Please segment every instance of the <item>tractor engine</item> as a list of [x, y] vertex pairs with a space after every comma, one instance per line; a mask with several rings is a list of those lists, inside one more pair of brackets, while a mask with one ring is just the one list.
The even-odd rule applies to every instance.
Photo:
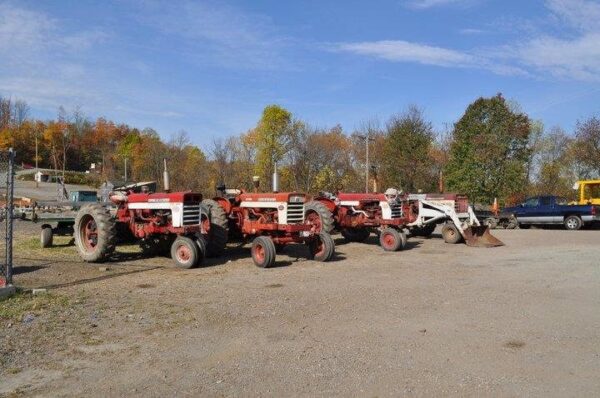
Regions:
[[127, 224], [136, 238], [143, 238], [156, 234], [169, 234], [184, 235], [194, 233], [207, 233], [209, 227], [207, 215], [203, 214], [201, 204], [203, 195], [191, 193], [178, 192], [176, 193], [132, 193], [128, 194], [116, 193], [111, 196], [111, 201], [118, 206], [116, 217], [116, 222]]

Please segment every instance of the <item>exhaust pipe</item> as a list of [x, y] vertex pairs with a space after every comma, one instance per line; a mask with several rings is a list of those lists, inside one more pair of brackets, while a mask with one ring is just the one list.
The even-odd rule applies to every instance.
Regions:
[[279, 192], [279, 176], [277, 170], [277, 165], [275, 162], [274, 167], [274, 172], [272, 176], [272, 191], [276, 193]]
[[163, 178], [164, 191], [167, 193], [171, 192], [170, 191], [170, 184], [169, 175], [167, 167], [167, 161], [165, 157], [163, 160], [164, 165]]

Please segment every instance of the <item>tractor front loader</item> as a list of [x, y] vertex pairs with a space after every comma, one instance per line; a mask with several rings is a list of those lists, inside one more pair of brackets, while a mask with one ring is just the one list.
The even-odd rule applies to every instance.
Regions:
[[464, 241], [468, 246], [477, 247], [497, 247], [505, 244], [489, 233], [489, 226], [481, 225], [464, 196], [449, 194], [450, 198], [428, 198], [424, 195], [409, 195], [409, 200], [411, 204], [412, 220], [408, 225], [413, 235], [429, 236], [434, 230], [437, 224], [443, 224], [442, 231], [442, 237], [446, 243], [454, 244]]

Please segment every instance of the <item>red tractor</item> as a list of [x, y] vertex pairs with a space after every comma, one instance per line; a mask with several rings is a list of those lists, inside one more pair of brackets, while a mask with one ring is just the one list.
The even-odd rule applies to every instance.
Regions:
[[85, 262], [101, 262], [110, 258], [114, 251], [117, 241], [133, 237], [138, 240], [143, 251], [148, 254], [163, 255], [169, 252], [176, 265], [181, 268], [191, 268], [197, 266], [206, 255], [219, 255], [227, 243], [227, 220], [223, 210], [212, 201], [202, 201], [202, 194], [187, 192], [161, 193], [136, 192], [132, 189], [125, 192], [111, 192], [110, 199], [112, 205], [97, 203], [83, 206], [75, 216], [74, 235], [77, 250]]
[[334, 241], [328, 233], [315, 230], [314, 226], [306, 223], [304, 218], [306, 195], [299, 193], [247, 193], [240, 190], [219, 188], [225, 195], [214, 199], [219, 204], [228, 216], [230, 237], [245, 241], [252, 240], [251, 253], [254, 262], [257, 266], [265, 268], [272, 267], [275, 263], [277, 249], [291, 243], [303, 243], [307, 245], [309, 250], [309, 258], [319, 261], [327, 261], [333, 258], [335, 251]]
[[374, 232], [379, 235], [379, 243], [385, 251], [398, 251], [405, 247], [407, 239], [404, 229], [409, 222], [410, 209], [407, 202], [399, 200], [397, 193], [393, 197], [380, 193], [340, 193], [334, 194], [322, 192], [306, 205], [305, 215], [307, 222], [315, 226], [316, 230], [328, 232], [335, 230], [340, 231], [346, 240], [352, 242], [363, 242]]

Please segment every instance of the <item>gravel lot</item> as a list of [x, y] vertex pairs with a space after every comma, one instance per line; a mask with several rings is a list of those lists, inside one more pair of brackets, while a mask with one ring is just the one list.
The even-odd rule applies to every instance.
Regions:
[[305, 260], [303, 248], [287, 248], [275, 269], [263, 270], [253, 266], [247, 248], [229, 248], [230, 260], [211, 261], [203, 268], [185, 271], [168, 268], [170, 259], [142, 259], [135, 249], [126, 247], [107, 271], [80, 262], [66, 239], [61, 242], [66, 246], [43, 250], [37, 248], [37, 226], [21, 223], [18, 228], [16, 284], [26, 287], [47, 287], [50, 294], [9, 300], [0, 304], [4, 317], [0, 317], [0, 395], [13, 396], [171, 396], [176, 395], [243, 396], [332, 396], [464, 395], [509, 396], [596, 396], [600, 394], [600, 231], [526, 230], [493, 231], [507, 246], [489, 249], [444, 244], [438, 235], [430, 239], [411, 238], [406, 251], [386, 254], [375, 244], [344, 244], [338, 239], [336, 262], [320, 263]]

